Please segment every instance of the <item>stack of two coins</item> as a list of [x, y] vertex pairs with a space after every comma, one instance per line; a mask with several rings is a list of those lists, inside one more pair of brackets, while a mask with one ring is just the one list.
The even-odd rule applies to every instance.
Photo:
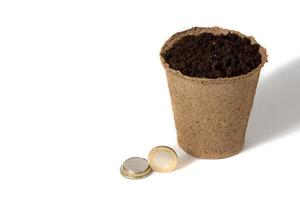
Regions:
[[127, 178], [134, 179], [138, 179], [146, 177], [151, 174], [152, 170], [154, 171], [161, 172], [169, 172], [173, 171], [176, 167], [177, 166], [178, 158], [176, 153], [172, 148], [165, 146], [159, 146], [154, 148], [149, 152], [148, 159], [147, 161], [145, 158], [137, 157], [132, 157], [126, 160], [121, 167], [120, 171], [123, 176]]

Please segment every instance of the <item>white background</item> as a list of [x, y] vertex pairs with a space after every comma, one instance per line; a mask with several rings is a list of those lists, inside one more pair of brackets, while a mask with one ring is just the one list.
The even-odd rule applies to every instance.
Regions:
[[[17, 199], [43, 200], [48, 199], [175, 199], [247, 199], [300, 199], [300, 193], [300, 122], [300, 30], [299, 26], [300, 12], [296, 1], [232, 1], [228, 0], [224, 1], [132, 1], [128, 0], [112, 1], [78, 1], [74, 0], [30, 1], [8, 1], [2, 0], [0, 4], [0, 200]], [[165, 40], [174, 33], [195, 26], [215, 26], [215, 25], [240, 31], [247, 35], [252, 35], [268, 50], [269, 61], [263, 68], [248, 128], [245, 149], [239, 154], [230, 158], [218, 160], [206, 160], [190, 157], [179, 149], [176, 143], [176, 134], [165, 74], [159, 59], [159, 51]], [[124, 160], [132, 156], [147, 157], [149, 150], [156, 145], [167, 145], [175, 148], [179, 156], [179, 166], [177, 170], [168, 174], [155, 173], [143, 180], [128, 180], [119, 175], [119, 169]]]

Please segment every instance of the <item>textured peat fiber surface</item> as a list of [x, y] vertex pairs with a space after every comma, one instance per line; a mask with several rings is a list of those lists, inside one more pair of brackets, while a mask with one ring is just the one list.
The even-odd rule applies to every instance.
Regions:
[[172, 48], [168, 49], [162, 56], [172, 69], [180, 71], [183, 74], [192, 77], [206, 78], [231, 77], [238, 76], [244, 74], [246, 74], [256, 68], [261, 62], [261, 55], [259, 52], [260, 45], [256, 44], [251, 44], [251, 40], [248, 38], [240, 36], [234, 33], [215, 35], [211, 33], [203, 33], [197, 36], [193, 35], [188, 35], [183, 37], [172, 46]]

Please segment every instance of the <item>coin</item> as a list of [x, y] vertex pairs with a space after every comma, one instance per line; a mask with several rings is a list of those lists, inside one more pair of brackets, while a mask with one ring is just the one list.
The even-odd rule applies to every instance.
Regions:
[[124, 162], [120, 169], [120, 172], [124, 177], [132, 179], [138, 179], [143, 178], [149, 175], [152, 171], [148, 164], [148, 162], [145, 158], [135, 157], [131, 157]]
[[172, 148], [165, 146], [157, 146], [151, 150], [149, 154], [148, 159], [149, 164], [152, 169], [153, 170], [159, 172], [169, 172], [173, 171], [176, 167], [177, 166], [178, 158], [176, 153]]

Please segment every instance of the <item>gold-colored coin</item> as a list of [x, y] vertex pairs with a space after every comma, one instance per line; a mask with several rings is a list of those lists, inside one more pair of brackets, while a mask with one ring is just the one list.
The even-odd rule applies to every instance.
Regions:
[[124, 162], [120, 169], [120, 172], [124, 177], [132, 179], [138, 179], [143, 178], [151, 174], [152, 171], [148, 164], [148, 162], [146, 159], [138, 157], [131, 157]]
[[149, 164], [152, 169], [153, 170], [159, 172], [170, 172], [174, 170], [176, 168], [178, 160], [178, 157], [176, 153], [172, 148], [165, 146], [157, 146], [151, 150], [149, 154], [148, 159]]

